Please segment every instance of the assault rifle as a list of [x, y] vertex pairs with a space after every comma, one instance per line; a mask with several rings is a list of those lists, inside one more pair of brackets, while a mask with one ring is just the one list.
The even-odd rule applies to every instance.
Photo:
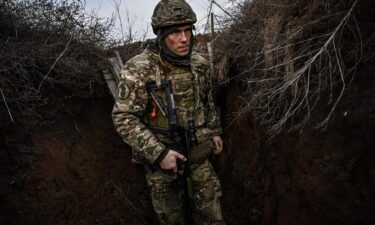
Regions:
[[[171, 80], [163, 80], [158, 87], [155, 81], [154, 81], [147, 84], [147, 88], [148, 92], [152, 97], [162, 114], [168, 118], [168, 128], [155, 127], [151, 128], [153, 132], [166, 135], [174, 143], [167, 147], [176, 151], [185, 156], [186, 161], [177, 160], [177, 164], [179, 177], [184, 183], [184, 201], [187, 223], [193, 225], [192, 210], [193, 187], [192, 186], [190, 163], [189, 154], [189, 149], [197, 145], [197, 140], [195, 134], [196, 130], [193, 118], [188, 120], [188, 125], [186, 128], [179, 124], [176, 113], [174, 99], [172, 91]], [[163, 90], [165, 93], [166, 101], [167, 105], [165, 106], [159, 97], [156, 93], [157, 90]]]

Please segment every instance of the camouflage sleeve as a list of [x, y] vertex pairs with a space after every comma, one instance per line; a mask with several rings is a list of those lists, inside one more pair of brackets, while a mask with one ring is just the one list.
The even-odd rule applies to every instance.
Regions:
[[217, 113], [216, 108], [214, 103], [212, 94], [212, 90], [206, 93], [208, 93], [207, 100], [207, 107], [208, 111], [207, 116], [207, 120], [208, 128], [212, 130], [214, 135], [218, 135], [222, 134], [222, 130], [220, 120]]
[[145, 81], [141, 77], [142, 73], [142, 69], [138, 68], [136, 64], [127, 63], [122, 71], [122, 72], [118, 88], [118, 94], [112, 113], [113, 122], [117, 131], [124, 141], [132, 147], [133, 156], [136, 156], [136, 160], [140, 158], [152, 164], [156, 163], [156, 161], [166, 148], [149, 129], [145, 125], [140, 119], [146, 109], [148, 98]]
[[206, 82], [206, 89], [204, 93], [207, 93], [205, 99], [206, 97], [207, 117], [207, 122], [208, 128], [212, 130], [213, 131], [213, 135], [218, 135], [222, 134], [222, 130], [220, 120], [215, 107], [213, 95], [213, 88], [211, 84], [212, 84], [209, 80], [210, 75], [211, 71], [209, 65], [206, 60], [206, 68], [205, 72]]

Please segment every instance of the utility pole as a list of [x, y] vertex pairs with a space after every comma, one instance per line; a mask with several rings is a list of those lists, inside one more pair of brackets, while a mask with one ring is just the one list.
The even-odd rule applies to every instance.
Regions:
[[211, 18], [211, 41], [215, 40], [214, 39], [215, 34], [214, 31], [215, 33], [214, 28], [214, 13], [213, 12], [210, 13], [211, 15], [210, 14]]

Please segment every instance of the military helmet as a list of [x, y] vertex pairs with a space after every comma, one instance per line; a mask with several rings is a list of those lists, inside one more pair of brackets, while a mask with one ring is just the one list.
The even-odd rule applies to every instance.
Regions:
[[152, 24], [153, 31], [156, 35], [158, 30], [161, 28], [170, 26], [186, 24], [194, 24], [197, 20], [196, 15], [188, 3], [184, 0], [161, 0], [157, 5], [154, 10], [151, 20], [152, 20], [151, 24]]

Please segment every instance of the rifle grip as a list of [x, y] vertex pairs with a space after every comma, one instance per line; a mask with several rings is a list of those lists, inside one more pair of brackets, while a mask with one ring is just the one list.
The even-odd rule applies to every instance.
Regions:
[[184, 161], [180, 160], [182, 159], [177, 159], [177, 171], [179, 175], [183, 175], [184, 174], [185, 166], [186, 166]]

